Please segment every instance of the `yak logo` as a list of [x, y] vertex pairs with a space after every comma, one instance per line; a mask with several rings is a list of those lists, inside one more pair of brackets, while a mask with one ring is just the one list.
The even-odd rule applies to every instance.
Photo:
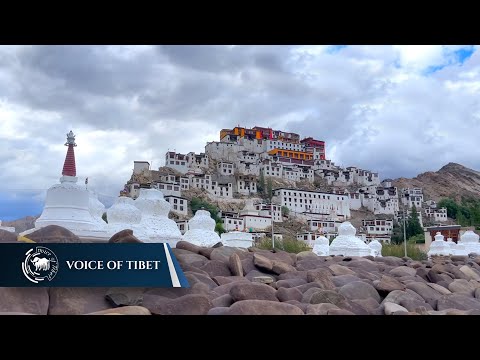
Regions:
[[26, 252], [26, 257], [22, 264], [22, 270], [26, 278], [33, 283], [38, 283], [46, 279], [50, 281], [54, 278], [58, 271], [58, 260], [55, 254], [49, 248], [38, 246]]

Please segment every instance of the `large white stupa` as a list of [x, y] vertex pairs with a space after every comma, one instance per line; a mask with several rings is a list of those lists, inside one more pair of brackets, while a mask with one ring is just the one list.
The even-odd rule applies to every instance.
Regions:
[[312, 248], [313, 253], [314, 253], [319, 256], [327, 256], [330, 254], [329, 249], [329, 239], [323, 236], [320, 236], [315, 240], [313, 250]]
[[194, 217], [189, 220], [189, 230], [183, 235], [183, 240], [199, 246], [210, 247], [221, 241], [219, 235], [214, 231], [215, 227], [215, 220], [211, 217], [210, 212], [201, 209], [196, 212]]
[[141, 220], [139, 224], [132, 229], [136, 237], [144, 242], [167, 242], [173, 249], [178, 241], [182, 240], [182, 235], [175, 222], [167, 217], [171, 208], [171, 204], [165, 200], [162, 191], [155, 189], [141, 189], [138, 198], [132, 202], [141, 212]]
[[480, 255], [480, 244], [479, 240], [480, 236], [478, 235], [474, 232], [470, 230], [468, 230], [461, 236], [459, 241], [458, 242], [457, 249], [458, 251], [458, 246], [462, 246], [463, 248], [462, 250], [464, 253], [460, 255], [467, 255], [471, 253], [475, 253]]
[[[71, 231], [81, 238], [92, 240], [102, 240], [108, 237], [106, 223], [98, 221], [97, 211], [99, 210], [98, 204], [94, 205], [94, 200], [91, 200], [91, 196], [86, 188], [77, 184], [76, 169], [74, 149], [77, 146], [75, 142], [75, 136], [71, 130], [67, 135], [67, 141], [65, 144], [68, 148], [59, 184], [53, 185], [47, 192], [45, 205], [41, 215], [35, 222], [35, 227], [24, 232], [20, 235], [26, 235], [43, 227], [50, 225], [56, 225], [61, 226]], [[94, 206], [96, 209], [93, 215], [91, 210]]]
[[339, 235], [332, 242], [329, 249], [330, 255], [357, 256], [369, 256], [371, 252], [369, 246], [364, 243], [361, 239], [355, 236], [356, 230], [351, 223], [347, 221], [342, 223], [339, 227]]

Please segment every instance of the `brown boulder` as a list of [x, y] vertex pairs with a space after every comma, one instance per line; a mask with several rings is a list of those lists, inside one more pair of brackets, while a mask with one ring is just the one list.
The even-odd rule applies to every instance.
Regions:
[[10, 288], [0, 287], [0, 312], [12, 312], [27, 313], [39, 315], [44, 315], [48, 314], [49, 300], [48, 288]]
[[106, 288], [49, 288], [49, 298], [48, 315], [77, 315], [91, 313], [112, 308], [112, 305], [107, 301], [106, 296], [110, 289]]
[[178, 241], [175, 246], [177, 249], [181, 249], [186, 250], [193, 253], [199, 254], [200, 250], [202, 250], [202, 247], [198, 246], [187, 241]]
[[244, 300], [234, 303], [230, 308], [228, 314], [231, 315], [304, 315], [304, 312], [298, 307], [294, 305], [290, 304], [272, 301], [262, 300]]
[[86, 314], [87, 315], [151, 315], [151, 313], [147, 308], [140, 306], [126, 306], [117, 308], [98, 311]]
[[12, 232], [1, 229], [0, 230], [0, 243], [17, 243], [17, 234]]
[[231, 276], [230, 268], [229, 268], [228, 264], [225, 263], [217, 260], [210, 260], [204, 265], [200, 267], [200, 269], [206, 272], [210, 277], [221, 276]]
[[133, 235], [133, 230], [129, 229], [125, 229], [119, 232], [118, 232], [111, 237], [108, 241], [108, 243], [142, 243], [142, 241], [141, 241]]
[[234, 276], [244, 276], [242, 263], [240, 257], [235, 253], [230, 256], [228, 265], [231, 272]]
[[405, 285], [400, 282], [391, 276], [383, 275], [380, 280], [373, 281], [373, 285], [375, 288], [381, 295], [385, 296], [390, 292], [396, 290], [404, 290], [406, 289]]
[[158, 296], [145, 294], [144, 299], [143, 306], [150, 310], [152, 314], [165, 315], [206, 315], [213, 306], [212, 302], [206, 295], [196, 294], [185, 295], [175, 299], [168, 299]]
[[356, 299], [363, 299], [372, 298], [378, 302], [381, 300], [380, 296], [376, 289], [371, 285], [361, 281], [356, 281], [343, 286], [339, 289], [339, 293], [346, 298], [351, 300]]
[[262, 270], [264, 270], [271, 271], [273, 267], [273, 263], [271, 260], [264, 256], [260, 254], [256, 253], [254, 253], [254, 256], [253, 261], [255, 266]]
[[286, 263], [282, 261], [277, 261], [275, 260], [271, 263], [273, 264], [272, 268], [272, 272], [278, 275], [289, 272], [293, 272], [297, 271], [293, 266]]
[[331, 290], [335, 289], [335, 285], [332, 281], [333, 276], [332, 275], [329, 269], [324, 269], [320, 268], [322, 269], [310, 270], [307, 273], [307, 281], [310, 282], [315, 282], [321, 284], [322, 288]]
[[276, 290], [266, 284], [242, 282], [238, 282], [232, 286], [230, 290], [230, 294], [232, 298], [235, 302], [245, 300], [259, 300], [278, 301], [276, 294]]
[[60, 226], [54, 225], [48, 225], [33, 232], [25, 236], [27, 238], [37, 243], [75, 243], [86, 242], [80, 240], [79, 237], [69, 230]]
[[292, 300], [295, 300], [301, 302], [303, 294], [297, 289], [295, 288], [288, 288], [282, 287], [277, 290], [276, 295], [279, 300], [279, 301], [284, 302]]
[[291, 288], [308, 283], [304, 279], [300, 278], [291, 278], [293, 279], [279, 280], [276, 283], [276, 285], [277, 289], [284, 288]]

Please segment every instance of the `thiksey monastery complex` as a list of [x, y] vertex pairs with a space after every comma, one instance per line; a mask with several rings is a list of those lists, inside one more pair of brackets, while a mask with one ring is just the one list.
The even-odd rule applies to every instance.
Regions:
[[[59, 182], [48, 190], [44, 208], [33, 229], [28, 230], [19, 235], [28, 238], [28, 234], [47, 225], [58, 225], [68, 229], [81, 238], [90, 241], [104, 242], [121, 230], [132, 229], [136, 237], [143, 242], [168, 242], [173, 248], [179, 240], [184, 240], [200, 246], [212, 246], [220, 242], [226, 245], [246, 248], [253, 245], [256, 240], [266, 236], [282, 239], [283, 233], [273, 231], [292, 219], [303, 226], [295, 235], [297, 240], [306, 242], [316, 255], [381, 256], [382, 243], [390, 243], [394, 224], [416, 208], [421, 226], [426, 223], [433, 226], [426, 227], [426, 240], [430, 255], [461, 254], [480, 251], [479, 237], [472, 230], [461, 234], [455, 225], [445, 226], [447, 215], [445, 208], [438, 208], [434, 201], [425, 201], [421, 188], [396, 188], [390, 179], [380, 180], [378, 173], [352, 166], [343, 168], [328, 160], [325, 142], [311, 137], [301, 138], [299, 134], [255, 126], [250, 129], [238, 126], [232, 129], [221, 129], [219, 141], [206, 143], [205, 152], [181, 154], [170, 150], [165, 155], [165, 165], [154, 171], [148, 161], [134, 161], [132, 175], [112, 206], [108, 209], [99, 201], [95, 192], [79, 184], [75, 160], [75, 136], [71, 130], [67, 135], [65, 161]], [[212, 204], [221, 204], [216, 218], [223, 226], [224, 231], [216, 232], [216, 222], [210, 211], [201, 209], [193, 213], [191, 208], [192, 192]], [[357, 229], [351, 223], [354, 211], [363, 214]], [[10, 228], [0, 227], [4, 230], [14, 231]], [[231, 203], [237, 206], [228, 208]]]

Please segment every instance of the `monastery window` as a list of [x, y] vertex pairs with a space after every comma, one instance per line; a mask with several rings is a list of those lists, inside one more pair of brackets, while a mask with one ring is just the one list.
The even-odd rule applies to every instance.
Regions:
[[177, 199], [174, 199], [174, 204], [177, 204]]
[[177, 210], [177, 205], [174, 205], [174, 210]]
[[376, 226], [376, 231], [380, 231], [378, 226], [377, 228]]

